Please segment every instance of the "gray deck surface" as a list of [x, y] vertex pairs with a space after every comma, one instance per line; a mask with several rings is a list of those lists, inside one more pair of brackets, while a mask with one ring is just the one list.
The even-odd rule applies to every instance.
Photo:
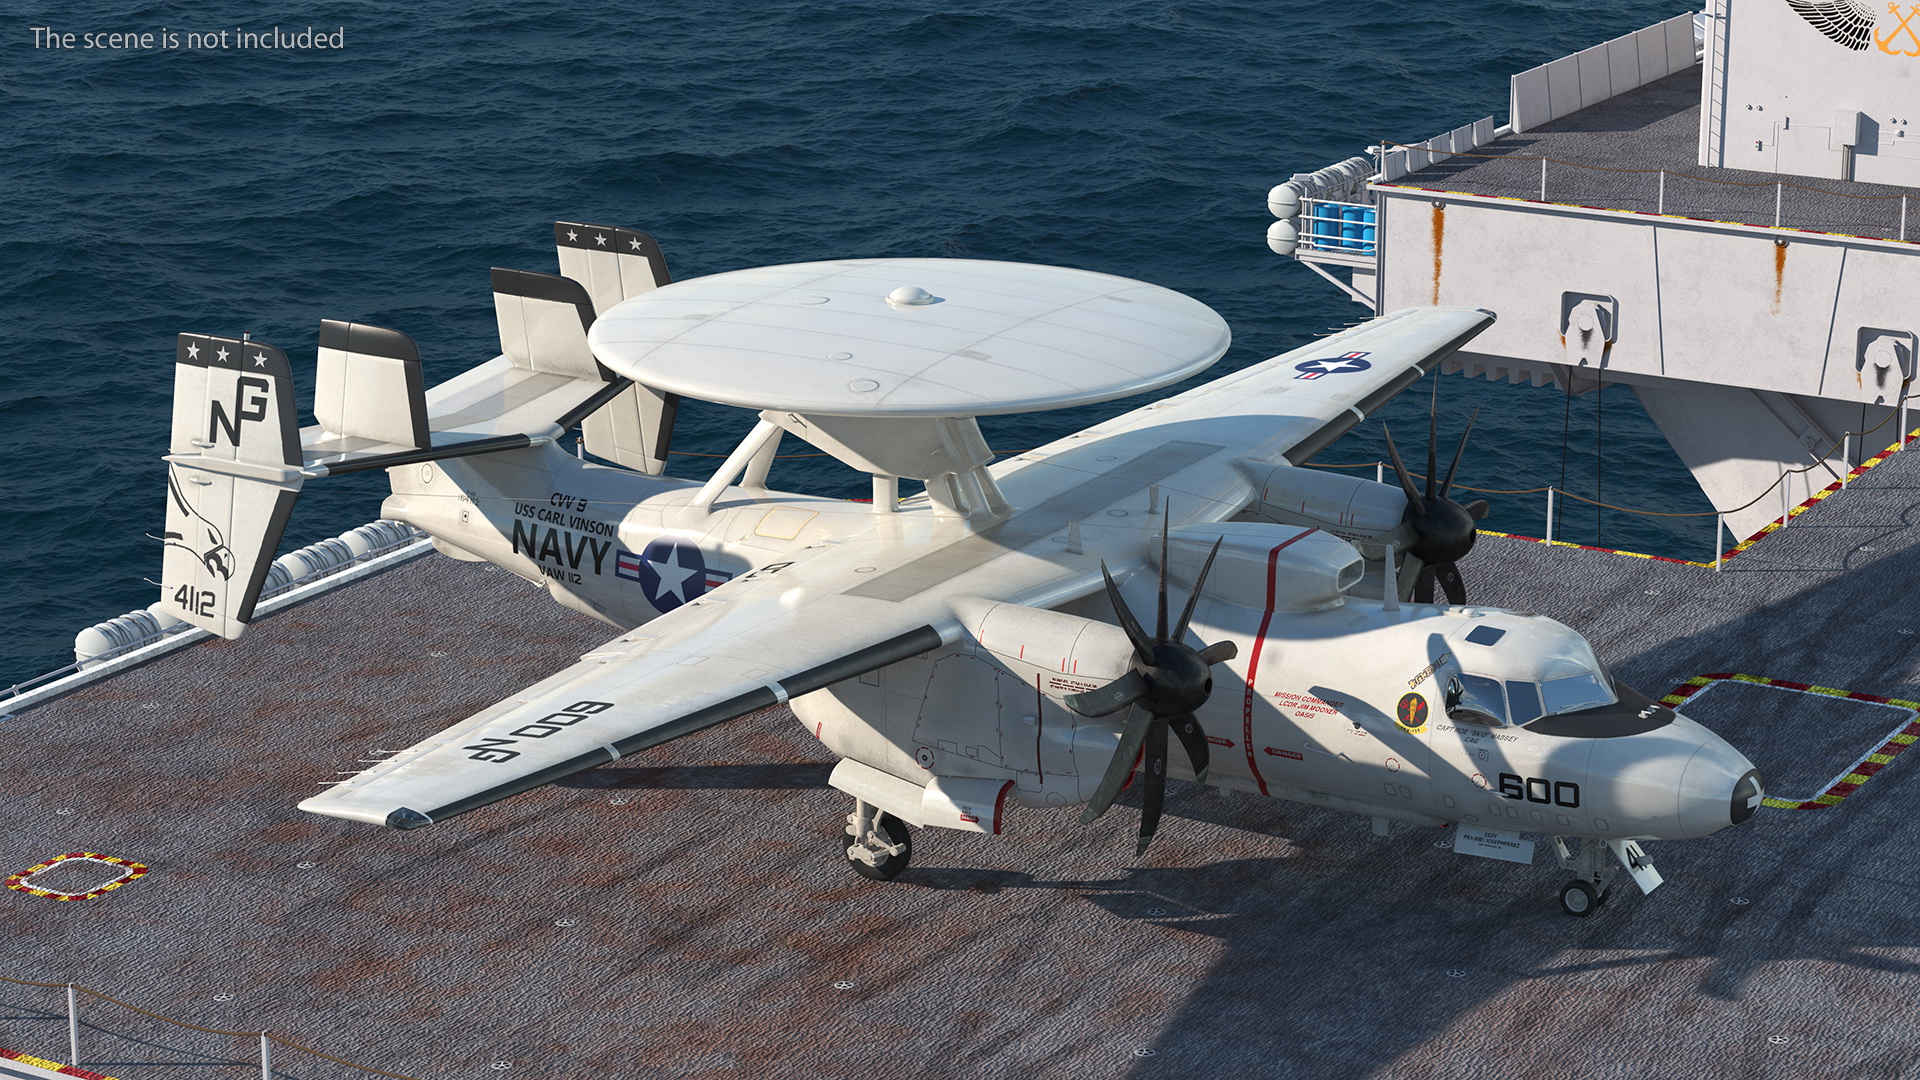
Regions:
[[[1920, 1076], [1920, 929], [1912, 901], [1920, 882], [1920, 752], [1895, 762], [1836, 809], [1775, 811], [1709, 839], [1650, 846], [1667, 885], [1643, 897], [1624, 880], [1592, 919], [1564, 917], [1553, 897], [1564, 875], [1544, 854], [1528, 869], [1437, 849], [1446, 833], [1397, 825], [1380, 840], [1358, 816], [1175, 785], [1154, 851], [1135, 863], [1131, 805], [1082, 830], [1069, 813], [1018, 812], [1004, 838], [917, 831], [914, 866], [895, 883], [869, 883], [846, 870], [835, 839], [849, 802], [824, 786], [831, 759], [786, 713], [764, 713], [432, 828], [402, 834], [298, 813], [293, 803], [370, 750], [398, 748], [511, 692], [612, 635], [508, 575], [431, 557], [274, 615], [241, 642], [198, 644], [5, 722], [8, 783], [0, 794], [0, 863], [11, 873], [65, 852], [91, 850], [146, 863], [152, 873], [100, 898], [69, 903], [0, 890], [5, 976], [86, 986], [208, 1028], [275, 1032], [392, 1073], [418, 1077], [1617, 1077], [1764, 1078]], [[1920, 452], [1895, 458], [1716, 573], [1680, 565], [1485, 537], [1465, 568], [1475, 599], [1548, 613], [1586, 632], [1623, 680], [1658, 694], [1701, 672], [1738, 672], [1920, 699], [1920, 561]], [[1757, 686], [1710, 691], [1692, 710], [1801, 795], [1878, 743], [1900, 718], [1888, 710]], [[175, 1029], [99, 1003], [84, 1005], [83, 1064], [124, 1080], [258, 1075], [251, 1042]], [[63, 994], [0, 984], [0, 1047], [64, 1059]], [[274, 1060], [286, 1077], [351, 1077], [353, 1071], [283, 1049]]]
[[[1648, 213], [1664, 210], [1666, 214], [1764, 226], [1775, 226], [1777, 184], [1787, 185], [1779, 193], [1780, 224], [1784, 227], [1892, 239], [1900, 233], [1901, 195], [1910, 196], [1906, 239], [1920, 239], [1920, 189], [1698, 166], [1701, 66], [1695, 66], [1521, 134], [1512, 135], [1409, 175], [1397, 183], [1426, 188], [1536, 200], [1541, 198], [1541, 158], [1548, 158], [1545, 201]], [[1659, 171], [1667, 171], [1663, 204]]]

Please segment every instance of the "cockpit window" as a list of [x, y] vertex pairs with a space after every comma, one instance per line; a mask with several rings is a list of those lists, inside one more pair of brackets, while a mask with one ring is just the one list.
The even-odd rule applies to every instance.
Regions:
[[1458, 719], [1497, 725], [1504, 725], [1508, 714], [1505, 696], [1498, 680], [1482, 676], [1463, 673], [1455, 677], [1452, 688], [1458, 692], [1449, 696], [1449, 714]]
[[1515, 725], [1522, 725], [1536, 719], [1544, 713], [1539, 685], [1531, 682], [1509, 680], [1505, 685], [1510, 706], [1510, 718]]
[[1471, 643], [1486, 646], [1493, 646], [1508, 632], [1503, 628], [1486, 625], [1477, 627], [1467, 634], [1466, 640]]
[[1583, 673], [1550, 680], [1541, 684], [1546, 714], [1559, 714], [1610, 703], [1616, 700], [1614, 694], [1598, 675], [1591, 673]]

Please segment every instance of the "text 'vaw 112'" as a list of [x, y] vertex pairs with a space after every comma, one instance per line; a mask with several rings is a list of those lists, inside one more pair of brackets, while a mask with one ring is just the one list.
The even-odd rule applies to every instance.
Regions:
[[[313, 426], [299, 428], [285, 354], [255, 341], [179, 336], [164, 574], [166, 602], [186, 620], [232, 638], [245, 627], [301, 483], [334, 474], [385, 468], [393, 486], [382, 516], [419, 526], [445, 555], [500, 565], [623, 632], [570, 668], [302, 802], [304, 810], [404, 829], [419, 828], [781, 702], [840, 759], [830, 783], [856, 800], [842, 842], [854, 871], [885, 880], [908, 865], [911, 825], [1000, 833], [1008, 805], [1100, 815], [1128, 783], [1140, 785], [1142, 854], [1158, 823], [1167, 776], [1348, 810], [1387, 824], [1460, 825], [1455, 849], [1526, 863], [1544, 833], [1576, 876], [1561, 893], [1567, 911], [1586, 915], [1604, 896], [1615, 856], [1644, 890], [1660, 883], [1639, 842], [1704, 836], [1752, 816], [1763, 794], [1751, 762], [1707, 729], [1613, 681], [1580, 635], [1548, 618], [1467, 605], [1457, 569], [1486, 505], [1449, 500], [1430, 445], [1425, 491], [1299, 467], [1493, 321], [1477, 309], [1401, 310], [997, 463], [974, 418], [1111, 400], [1172, 385], [1219, 360], [1231, 337], [1217, 313], [1185, 295], [1133, 280], [1072, 269], [973, 260], [854, 259], [741, 270], [671, 284], [653, 238], [630, 230], [564, 223], [555, 228], [563, 276], [493, 270], [502, 356], [427, 390], [413, 340], [383, 327], [322, 322]], [[706, 483], [664, 474], [673, 417], [682, 396], [758, 410], [759, 421]], [[872, 504], [773, 491], [768, 472], [786, 434], [872, 476]], [[578, 424], [587, 461], [557, 445]], [[922, 481], [924, 492], [900, 499], [899, 480]]]

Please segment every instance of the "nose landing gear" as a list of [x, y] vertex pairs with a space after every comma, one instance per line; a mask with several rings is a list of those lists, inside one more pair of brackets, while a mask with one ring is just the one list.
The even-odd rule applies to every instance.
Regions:
[[1587, 917], [1603, 905], [1608, 894], [1614, 867], [1607, 858], [1608, 848], [1603, 842], [1589, 838], [1581, 840], [1578, 854], [1571, 851], [1565, 838], [1554, 835], [1551, 839], [1562, 867], [1579, 875], [1560, 890], [1559, 899], [1564, 913], [1577, 917]]
[[857, 801], [854, 813], [848, 815], [846, 828], [842, 837], [843, 851], [852, 869], [863, 877], [883, 881], [893, 879], [906, 869], [911, 856], [911, 838], [906, 824], [863, 801]]

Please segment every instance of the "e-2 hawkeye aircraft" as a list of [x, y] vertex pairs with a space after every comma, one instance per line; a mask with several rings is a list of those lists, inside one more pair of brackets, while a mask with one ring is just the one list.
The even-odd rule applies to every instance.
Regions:
[[[298, 428], [287, 357], [264, 343], [184, 333], [178, 338], [163, 595], [181, 618], [231, 638], [246, 627], [296, 494], [306, 480], [384, 468], [393, 485], [382, 516], [419, 526], [448, 557], [498, 564], [622, 631], [579, 663], [301, 803], [303, 810], [414, 830], [781, 702], [840, 759], [829, 783], [855, 800], [840, 842], [855, 872], [888, 880], [908, 866], [912, 825], [985, 832], [1096, 817], [1130, 784], [1141, 785], [1140, 855], [1156, 831], [1168, 776], [1367, 815], [1383, 835], [1391, 822], [1458, 827], [1455, 850], [1527, 863], [1542, 833], [1575, 876], [1560, 893], [1566, 911], [1585, 916], [1603, 899], [1617, 859], [1644, 891], [1661, 883], [1641, 844], [1708, 835], [1753, 815], [1762, 779], [1745, 757], [1707, 729], [1613, 680], [1580, 635], [1550, 618], [1466, 604], [1458, 569], [1486, 504], [1450, 500], [1430, 440], [1426, 490], [1415, 487], [1394, 448], [1398, 487], [1299, 467], [1494, 321], [1485, 310], [1399, 310], [997, 463], [975, 417], [1102, 402], [1169, 386], [1214, 364], [1231, 340], [1225, 321], [1189, 296], [1134, 280], [1073, 269], [974, 260], [864, 259], [763, 267], [671, 283], [653, 238], [625, 229], [561, 222], [555, 229], [563, 275], [492, 271], [502, 355], [430, 390], [409, 337], [368, 324], [321, 323], [313, 426]], [[683, 396], [758, 410], [758, 421], [705, 483], [665, 475], [676, 406]], [[769, 472], [787, 434], [872, 477], [871, 504], [773, 490]], [[587, 461], [557, 445], [578, 424]]]

